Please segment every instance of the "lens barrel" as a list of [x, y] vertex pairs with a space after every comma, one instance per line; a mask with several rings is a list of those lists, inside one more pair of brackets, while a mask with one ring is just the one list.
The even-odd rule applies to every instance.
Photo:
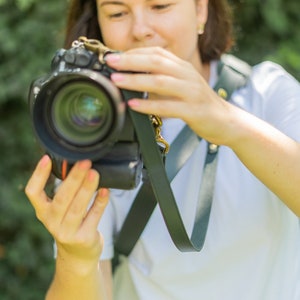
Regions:
[[73, 162], [86, 158], [91, 159], [98, 159], [107, 153], [117, 140], [124, 125], [125, 115], [125, 103], [119, 89], [107, 78], [101, 74], [87, 69], [81, 69], [83, 70], [58, 72], [53, 74], [39, 89], [32, 107], [32, 116], [34, 125], [37, 135], [41, 142], [54, 156], [68, 158], [68, 161]]

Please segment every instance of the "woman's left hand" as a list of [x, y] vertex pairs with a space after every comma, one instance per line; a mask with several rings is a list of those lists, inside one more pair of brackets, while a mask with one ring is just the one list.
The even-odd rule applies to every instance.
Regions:
[[145, 73], [115, 73], [110, 77], [118, 87], [139, 91], [146, 91], [150, 93], [150, 99], [146, 101], [139, 99], [133, 99], [128, 102], [129, 106], [136, 111], [148, 114], [154, 114], [164, 117], [180, 118], [188, 124], [194, 132], [211, 143], [228, 146], [233, 150], [246, 167], [299, 216], [300, 212], [300, 198], [299, 185], [300, 171], [299, 164], [294, 163], [299, 159], [300, 151], [300, 144], [296, 142], [266, 122], [222, 99], [211, 89], [199, 71], [195, 69], [193, 65], [160, 48], [138, 48], [119, 54], [114, 54], [107, 57], [107, 62], [111, 67], [121, 71], [133, 71]]
[[150, 94], [150, 98], [146, 101], [139, 99], [133, 99], [128, 102], [129, 106], [134, 110], [142, 113], [158, 115], [162, 117], [168, 117], [179, 118], [186, 122], [198, 135], [216, 144], [224, 144], [226, 139], [225, 128], [228, 123], [228, 104], [215, 93], [209, 86], [201, 74], [196, 70], [192, 64], [181, 59], [164, 49], [157, 47], [149, 47], [147, 48], [137, 48], [126, 52], [106, 55], [106, 61], [109, 66], [119, 71], [132, 71], [138, 73], [120, 73], [116, 72], [111, 75], [111, 80], [120, 88], [138, 91], [146, 91]]

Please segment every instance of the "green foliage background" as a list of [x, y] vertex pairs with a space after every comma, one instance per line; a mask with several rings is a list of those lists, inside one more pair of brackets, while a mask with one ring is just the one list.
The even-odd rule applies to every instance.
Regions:
[[36, 143], [32, 132], [27, 105], [27, 97], [29, 86], [31, 81], [48, 70], [50, 60], [56, 48], [62, 45], [64, 17], [66, 9], [66, 1], [56, 0], [47, 1], [27, 0], [0, 0], [0, 140], [1, 144], [0, 149], [0, 300], [35, 299], [43, 299], [46, 290], [50, 282], [53, 271], [53, 264], [52, 241], [42, 225], [36, 220], [34, 212], [24, 194], [24, 187], [36, 162], [40, 156], [40, 150]]
[[[64, 20], [66, 9], [67, 1], [57, 0], [46, 1], [28, 0], [0, 0], [0, 164], [0, 300], [29, 299], [43, 299], [53, 273], [52, 240], [41, 224], [36, 219], [33, 211], [24, 194], [24, 187], [36, 162], [41, 154], [33, 136], [27, 108], [27, 99], [28, 89], [31, 81], [48, 70], [49, 62], [55, 50], [62, 45]], [[266, 59], [272, 60], [281, 64], [298, 79], [300, 79], [300, 27], [299, 0], [243, 0], [231, 0], [234, 6], [236, 21], [237, 44], [233, 50], [235, 54], [253, 64]]]

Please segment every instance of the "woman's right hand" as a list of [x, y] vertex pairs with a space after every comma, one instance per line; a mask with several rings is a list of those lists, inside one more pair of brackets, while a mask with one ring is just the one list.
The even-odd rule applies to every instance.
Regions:
[[80, 161], [75, 164], [65, 180], [60, 185], [53, 199], [50, 199], [45, 192], [45, 187], [51, 172], [51, 160], [46, 154], [39, 162], [26, 187], [25, 192], [36, 212], [37, 217], [44, 225], [56, 241], [58, 251], [57, 256], [63, 260], [67, 260], [73, 265], [77, 263], [82, 267], [98, 263], [101, 252], [102, 252], [103, 242], [101, 235], [97, 229], [98, 224], [108, 201], [108, 189], [100, 189], [97, 193], [90, 207], [90, 203], [99, 184], [99, 175], [95, 170], [91, 169], [92, 163], [88, 160]]

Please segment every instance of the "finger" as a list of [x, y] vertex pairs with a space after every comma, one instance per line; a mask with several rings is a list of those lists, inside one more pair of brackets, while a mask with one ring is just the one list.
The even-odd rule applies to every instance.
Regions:
[[88, 206], [92, 199], [99, 184], [99, 175], [97, 171], [93, 170], [89, 170], [81, 186], [76, 195], [70, 204], [63, 218], [62, 223], [66, 226], [73, 229], [76, 232], [80, 226], [86, 214]]
[[132, 55], [141, 54], [142, 54], [146, 56], [150, 56], [154, 54], [160, 55], [165, 58], [174, 60], [179, 62], [180, 60], [176, 55], [166, 49], [165, 49], [161, 47], [156, 46], [152, 47], [145, 47], [133, 48], [123, 53]]
[[184, 117], [189, 115], [190, 108], [188, 111], [186, 103], [170, 100], [148, 100], [132, 99], [128, 101], [128, 106], [133, 110], [141, 113], [159, 115], [160, 117], [171, 118], [180, 118], [184, 120], [187, 119]]
[[156, 47], [149, 50], [145, 49], [141, 50], [130, 51], [123, 53], [118, 53], [110, 54], [106, 56], [106, 61], [109, 66], [117, 70], [140, 72], [151, 73], [160, 73], [170, 75], [176, 75], [184, 79], [185, 75], [186, 74], [182, 74], [182, 67], [189, 64], [185, 61], [181, 60], [177, 57], [169, 52], [165, 51], [160, 48]]
[[25, 193], [34, 207], [36, 209], [42, 205], [46, 203], [48, 203], [48, 198], [44, 190], [50, 175], [52, 164], [51, 166], [51, 161], [48, 155], [44, 155], [39, 162], [36, 167], [32, 175], [27, 184], [25, 189]]
[[103, 188], [98, 191], [98, 192], [93, 203], [86, 216], [83, 225], [83, 227], [93, 228], [97, 228], [104, 211], [106, 206], [107, 206], [109, 199], [109, 190]]
[[75, 196], [86, 176], [91, 167], [91, 161], [87, 160], [83, 160], [78, 162], [74, 165], [66, 178], [59, 187], [55, 196], [53, 200], [53, 204], [63, 208], [67, 208], [70, 204], [72, 200]]
[[167, 95], [178, 99], [182, 97], [187, 94], [186, 82], [177, 78], [160, 74], [156, 75], [150, 74], [134, 74], [116, 73], [111, 74], [111, 79], [119, 88], [132, 90], [144, 92], [145, 91], [152, 93], [163, 95]]
[[191, 92], [191, 98], [187, 99], [179, 99], [183, 101], [175, 101], [174, 102], [175, 98], [158, 98], [145, 100], [143, 99], [130, 99], [127, 103], [130, 108], [135, 111], [146, 114], [155, 114], [166, 118], [170, 117], [183, 119], [188, 124], [193, 120], [199, 123], [202, 120], [209, 120], [213, 117], [218, 119], [224, 112], [224, 100], [217, 95], [214, 91], [206, 89], [202, 91], [202, 96], [201, 98]]

